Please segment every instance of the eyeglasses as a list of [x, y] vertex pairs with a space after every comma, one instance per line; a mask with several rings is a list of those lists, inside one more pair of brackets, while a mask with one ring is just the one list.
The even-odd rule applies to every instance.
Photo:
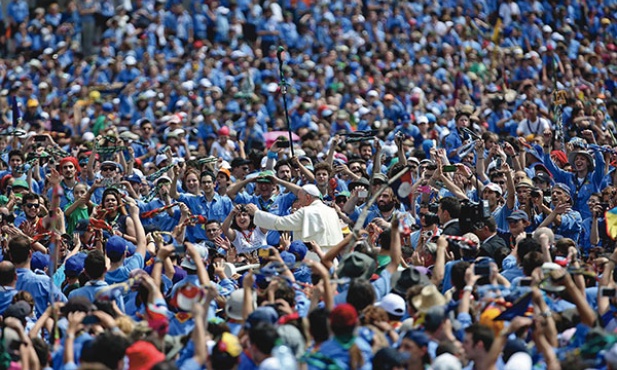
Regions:
[[25, 205], [28, 208], [39, 208], [40, 205], [39, 204], [35, 204], [29, 203]]
[[115, 171], [116, 168], [114, 167], [103, 167], [102, 166], [101, 171]]

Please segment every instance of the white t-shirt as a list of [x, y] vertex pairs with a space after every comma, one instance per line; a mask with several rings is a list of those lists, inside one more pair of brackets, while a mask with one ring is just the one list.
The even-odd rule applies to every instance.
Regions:
[[550, 129], [550, 123], [546, 118], [539, 117], [533, 122], [526, 118], [520, 121], [518, 125], [517, 132], [519, 135], [526, 136], [532, 134], [536, 136], [541, 136], [545, 130]]
[[236, 236], [235, 240], [231, 241], [232, 245], [237, 249], [237, 253], [249, 253], [255, 250], [262, 248], [267, 245], [266, 238], [266, 233], [262, 232], [261, 228], [257, 227], [252, 231], [242, 231], [236, 230]]

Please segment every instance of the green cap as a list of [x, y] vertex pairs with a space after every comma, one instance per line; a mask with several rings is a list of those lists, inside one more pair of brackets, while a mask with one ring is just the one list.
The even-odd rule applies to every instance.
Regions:
[[272, 181], [270, 177], [274, 177], [275, 175], [276, 174], [272, 171], [268, 170], [267, 171], [263, 171], [258, 174], [256, 181], [258, 183], [272, 183]]
[[30, 187], [27, 182], [26, 180], [20, 179], [15, 179], [13, 182], [12, 187], [13, 189], [18, 188], [30, 189]]

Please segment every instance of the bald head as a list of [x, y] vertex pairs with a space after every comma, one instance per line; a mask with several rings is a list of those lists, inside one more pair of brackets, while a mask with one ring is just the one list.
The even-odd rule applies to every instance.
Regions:
[[13, 286], [16, 282], [17, 278], [16, 271], [15, 267], [12, 262], [8, 261], [2, 261], [0, 264], [0, 286]]

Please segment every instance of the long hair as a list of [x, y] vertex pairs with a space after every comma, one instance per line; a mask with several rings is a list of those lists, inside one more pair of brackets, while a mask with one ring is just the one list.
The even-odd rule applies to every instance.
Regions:
[[[123, 215], [127, 215], [126, 209], [125, 208], [122, 203], [122, 197], [120, 193], [117, 189], [113, 188], [107, 188], [103, 193], [102, 197], [101, 198], [102, 207], [104, 207], [104, 203], [105, 199], [108, 195], [112, 195], [116, 198], [118, 205], [116, 209], [116, 211]], [[106, 213], [106, 217], [110, 214]], [[102, 209], [105, 210], [105, 208]]]
[[[238, 224], [236, 220], [236, 217], [240, 214], [236, 214], [233, 218], [230, 228], [238, 231], [242, 231], [241, 227]], [[254, 217], [247, 213], [249, 215], [250, 219], [250, 223], [248, 227], [248, 230], [254, 230], [256, 226], [255, 227], [254, 221]], [[243, 212], [241, 213], [245, 213], [247, 212]]]

